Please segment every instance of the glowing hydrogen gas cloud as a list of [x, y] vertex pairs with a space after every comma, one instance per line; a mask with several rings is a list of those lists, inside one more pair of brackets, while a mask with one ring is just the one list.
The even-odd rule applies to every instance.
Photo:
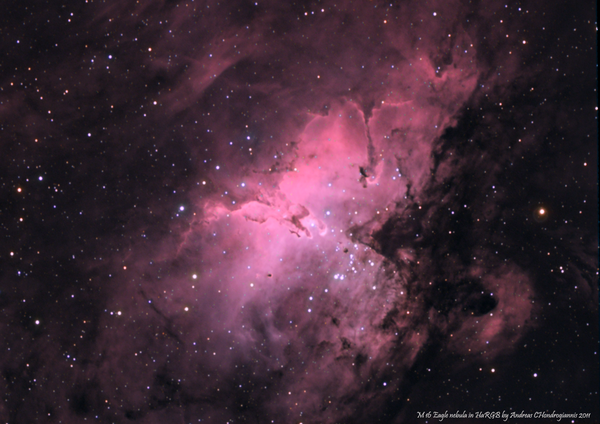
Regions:
[[4, 252], [0, 283], [4, 389], [0, 415], [5, 422], [276, 423], [410, 423], [423, 411], [576, 410], [598, 412], [596, 143], [594, 25], [587, 5], [487, 2], [483, 5], [454, 1], [360, 2], [204, 1], [96, 2], [59, 6], [15, 6], [3, 31], [0, 88], [0, 144], [8, 161], [2, 169]]

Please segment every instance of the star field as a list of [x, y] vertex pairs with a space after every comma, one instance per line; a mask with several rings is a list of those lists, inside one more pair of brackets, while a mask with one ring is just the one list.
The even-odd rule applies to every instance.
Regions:
[[[551, 2], [365, 1], [84, 1], [57, 4], [9, 1], [0, 20], [0, 238], [0, 317], [1, 421], [8, 423], [375, 423], [440, 422], [422, 412], [479, 413], [503, 411], [516, 423], [533, 413], [576, 413], [565, 422], [597, 422], [600, 418], [598, 336], [598, 225], [597, 28], [595, 4]], [[449, 422], [476, 422], [489, 418], [456, 416]], [[557, 422], [557, 418], [541, 414], [535, 422]]]

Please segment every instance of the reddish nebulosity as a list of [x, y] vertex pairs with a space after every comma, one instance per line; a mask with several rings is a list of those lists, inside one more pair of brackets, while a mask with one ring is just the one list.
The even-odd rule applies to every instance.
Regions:
[[[169, 354], [180, 375], [199, 375], [180, 384], [207, 399], [226, 389], [241, 367], [268, 388], [261, 406], [273, 417], [338, 420], [351, 415], [354, 407], [344, 400], [361, 393], [357, 404], [380, 404], [379, 391], [390, 392], [402, 385], [404, 376], [428, 342], [432, 325], [446, 337], [447, 348], [485, 362], [510, 349], [529, 325], [531, 288], [526, 274], [516, 266], [482, 265], [452, 271], [476, 278], [500, 303], [482, 316], [466, 316], [460, 308], [438, 318], [438, 311], [423, 302], [429, 276], [419, 263], [433, 260], [409, 242], [396, 246], [392, 255], [383, 252], [374, 236], [390, 218], [407, 215], [417, 206], [445, 201], [432, 192], [432, 186], [456, 172], [454, 157], [434, 164], [434, 154], [444, 130], [456, 124], [458, 111], [483, 97], [482, 87], [498, 83], [487, 76], [491, 65], [478, 60], [474, 36], [462, 24], [461, 8], [440, 3], [435, 17], [428, 5], [394, 12], [399, 17], [382, 28], [375, 22], [384, 20], [381, 12], [362, 6], [364, 27], [352, 18], [351, 26], [371, 32], [372, 38], [343, 29], [342, 14], [329, 12], [313, 26], [297, 25], [280, 38], [268, 34], [267, 19], [213, 37], [189, 61], [188, 77], [177, 81], [159, 100], [170, 113], [195, 115], [196, 103], [208, 92], [234, 96], [247, 75], [239, 68], [280, 60], [286, 69], [263, 69], [256, 81], [243, 87], [248, 116], [242, 122], [226, 104], [213, 108], [202, 119], [210, 141], [210, 166], [191, 177], [204, 182], [192, 187], [187, 208], [196, 214], [187, 218], [187, 225], [173, 230], [175, 242], [158, 240], [154, 255], [171, 271], [157, 282], [142, 278], [139, 286], [117, 292], [110, 308], [122, 307], [139, 319], [106, 336], [106, 345], [153, 326], [173, 327], [154, 347], [157, 356]], [[128, 368], [126, 381], [152, 378], [141, 368]], [[152, 53], [161, 59], [173, 45], [172, 41], [160, 40]], [[141, 345], [107, 354], [115, 360], [149, 346]], [[133, 272], [146, 275], [154, 273], [142, 255]], [[423, 217], [421, 235], [405, 233], [414, 240], [431, 235]], [[385, 379], [392, 361], [395, 372], [385, 385], [364, 382]], [[133, 407], [141, 401], [132, 394], [152, 382], [145, 381], [128, 397]], [[155, 60], [151, 66], [169, 68], [165, 59]], [[296, 44], [298, 60], [293, 60], [289, 42]], [[185, 16], [174, 10], [175, 21], [185, 21]], [[205, 378], [216, 368], [221, 378]], [[184, 131], [191, 141], [198, 129]], [[202, 145], [189, 144], [203, 156]], [[257, 126], [255, 117], [268, 117]], [[345, 37], [333, 36], [337, 28]]]
[[[27, 102], [11, 91], [0, 113], [7, 120], [23, 114], [22, 136], [32, 140], [42, 130], [61, 154], [85, 146], [86, 159], [65, 163], [94, 175], [98, 191], [82, 190], [80, 202], [89, 222], [102, 220], [122, 205], [117, 201], [97, 202], [106, 187], [129, 193], [124, 210], [106, 234], [100, 230], [88, 238], [102, 255], [80, 245], [82, 278], [105, 300], [91, 320], [81, 322], [79, 310], [74, 328], [94, 334], [93, 342], [84, 345], [48, 338], [40, 349], [54, 357], [77, 351], [81, 361], [53, 360], [61, 373], [78, 372], [69, 381], [74, 389], [61, 388], [53, 414], [68, 423], [113, 404], [105, 422], [117, 411], [142, 422], [228, 422], [246, 414], [261, 422], [371, 422], [381, 412], [389, 422], [404, 422], [409, 398], [428, 395], [420, 377], [449, 357], [488, 368], [516, 350], [538, 311], [534, 278], [519, 257], [501, 258], [496, 249], [506, 241], [497, 226], [503, 217], [501, 193], [493, 197], [504, 166], [539, 142], [535, 137], [514, 140], [503, 132], [507, 126], [489, 112], [472, 123], [466, 118], [520, 92], [535, 72], [520, 62], [529, 47], [520, 37], [518, 21], [498, 24], [505, 3], [489, 2], [474, 11], [459, 1], [385, 3], [364, 1], [295, 4], [276, 0], [241, 5], [203, 2], [202, 6], [170, 2], [95, 4], [90, 17], [102, 33], [123, 35], [84, 45], [81, 56], [56, 66], [53, 75], [71, 75], [80, 82], [65, 92], [60, 82], [45, 82], [57, 92], [52, 114], [67, 128], [87, 125], [91, 115], [96, 120], [82, 140], [52, 133], [54, 125], [32, 112], [24, 113]], [[537, 209], [531, 221], [544, 222], [551, 208]], [[60, 325], [47, 323], [48, 333], [60, 334]], [[54, 381], [54, 371], [44, 370], [40, 379]], [[475, 132], [475, 125], [485, 145], [472, 144]], [[61, 406], [65, 397], [86, 407]], [[110, 154], [90, 150], [100, 141]], [[535, 117], [543, 127], [551, 118]], [[75, 117], [82, 107], [88, 117]]]

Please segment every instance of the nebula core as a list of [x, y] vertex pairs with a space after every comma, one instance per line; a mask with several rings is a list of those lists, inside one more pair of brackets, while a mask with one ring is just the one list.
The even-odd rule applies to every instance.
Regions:
[[595, 3], [467, 1], [108, 1], [50, 3], [8, 1], [0, 28], [0, 107], [1, 189], [0, 316], [2, 386], [1, 421], [12, 424], [38, 422], [75, 423], [392, 423], [439, 422], [419, 414], [433, 411], [468, 414], [449, 422], [478, 422], [477, 411], [587, 413], [569, 422], [600, 421], [598, 341], [597, 25]]

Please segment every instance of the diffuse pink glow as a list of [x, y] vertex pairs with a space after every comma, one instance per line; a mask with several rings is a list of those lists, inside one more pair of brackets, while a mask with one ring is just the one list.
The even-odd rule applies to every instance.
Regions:
[[[210, 183], [197, 186], [191, 209], [195, 211], [172, 259], [181, 270], [193, 270], [199, 277], [192, 280], [190, 271], [164, 278], [153, 291], [144, 291], [162, 316], [181, 330], [173, 335], [186, 350], [199, 350], [204, 370], [217, 366], [230, 379], [241, 364], [262, 375], [281, 371], [267, 405], [276, 416], [302, 413], [304, 417], [318, 417], [326, 407], [329, 419], [341, 419], [353, 409], [341, 406], [369, 380], [383, 378], [392, 362], [397, 378], [386, 382], [386, 390], [394, 390], [429, 339], [429, 321], [447, 333], [449, 348], [468, 356], [484, 353], [486, 361], [507, 350], [527, 326], [530, 313], [527, 277], [518, 271], [497, 271], [498, 277], [484, 277], [481, 286], [501, 300], [492, 313], [462, 319], [460, 310], [442, 319], [434, 309], [423, 309], [421, 296], [408, 296], [424, 254], [400, 245], [392, 262], [378, 251], [373, 237], [390, 217], [418, 204], [432, 202], [427, 191], [432, 172], [434, 143], [455, 120], [454, 115], [472, 97], [480, 75], [475, 69], [473, 47], [470, 54], [458, 54], [455, 63], [439, 79], [430, 59], [406, 58], [389, 71], [388, 84], [396, 88], [383, 97], [370, 93], [374, 101], [367, 109], [348, 95], [335, 99], [329, 93], [321, 94], [328, 105], [322, 114], [309, 114], [303, 124], [288, 127], [285, 137], [266, 148], [259, 146], [240, 155], [227, 153], [227, 138], [218, 142], [221, 159], [213, 160]], [[214, 393], [222, 386], [222, 380], [203, 380], [203, 392]], [[380, 384], [364, 391], [362, 402], [372, 402]], [[452, 170], [452, 160], [440, 167], [438, 177]], [[139, 304], [137, 315], [143, 315], [149, 305]], [[465, 44], [466, 35], [453, 37]], [[191, 305], [189, 312], [183, 312], [184, 305]]]
[[[574, 131], [573, 110], [584, 117], [583, 106], [557, 88], [568, 72], [554, 62], [559, 54], [583, 52], [583, 40], [551, 47], [550, 23], [559, 6], [447, 1], [413, 2], [162, 1], [89, 3], [19, 18], [0, 43], [12, 43], [0, 64], [7, 72], [0, 82], [0, 124], [9, 158], [6, 169], [7, 229], [10, 266], [0, 288], [5, 345], [3, 364], [7, 395], [0, 405], [0, 418], [16, 423], [42, 420], [163, 423], [412, 423], [418, 410], [500, 406], [498, 398], [517, 383], [529, 391], [525, 374], [544, 376], [555, 365], [542, 367], [528, 337], [557, 317], [551, 309], [561, 302], [571, 329], [593, 331], [594, 304], [597, 243], [582, 220], [594, 196], [567, 197], [585, 179], [561, 172], [585, 155], [586, 172], [592, 168], [593, 148], [559, 151], [554, 163], [541, 160], [559, 145], [595, 137]], [[515, 391], [507, 407], [543, 407], [546, 385], [529, 398]], [[564, 25], [570, 37], [593, 36]], [[545, 329], [553, 344], [559, 331]], [[501, 367], [512, 360], [511, 376]]]

